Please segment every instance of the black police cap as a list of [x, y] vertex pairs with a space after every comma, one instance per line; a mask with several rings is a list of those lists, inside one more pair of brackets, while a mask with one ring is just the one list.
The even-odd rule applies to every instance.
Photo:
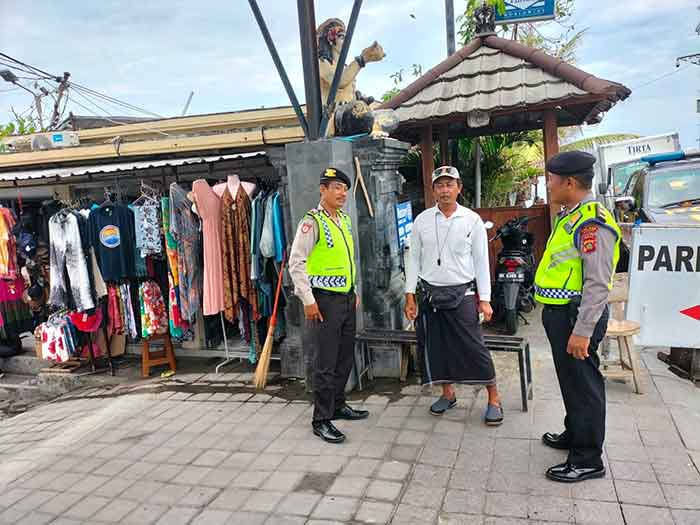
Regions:
[[546, 164], [546, 170], [551, 173], [566, 177], [572, 177], [590, 182], [594, 177], [593, 169], [596, 159], [593, 155], [582, 151], [569, 151], [560, 153], [552, 157]]
[[328, 167], [320, 173], [320, 183], [327, 183], [333, 181], [339, 181], [345, 183], [349, 189], [352, 184], [350, 179], [348, 175], [340, 169], [332, 167]]

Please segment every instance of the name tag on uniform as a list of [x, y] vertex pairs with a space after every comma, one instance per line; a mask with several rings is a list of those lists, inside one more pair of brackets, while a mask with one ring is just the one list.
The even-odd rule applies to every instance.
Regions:
[[575, 226], [582, 217], [582, 216], [581, 212], [576, 212], [575, 214], [571, 216], [571, 217], [564, 226], [565, 231], [569, 234], [571, 234]]

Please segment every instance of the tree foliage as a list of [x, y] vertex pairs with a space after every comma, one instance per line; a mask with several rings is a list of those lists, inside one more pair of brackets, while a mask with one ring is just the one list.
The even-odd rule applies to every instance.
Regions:
[[15, 121], [4, 124], [0, 124], [0, 153], [4, 153], [7, 152], [7, 147], [2, 140], [5, 137], [30, 134], [36, 132], [36, 126], [32, 119], [16, 117]]
[[[457, 140], [458, 160], [461, 173], [469, 174], [465, 179], [465, 197], [473, 203], [473, 196], [474, 150], [477, 139], [482, 148], [482, 206], [490, 207], [507, 205], [511, 193], [517, 194], [516, 203], [520, 204], [530, 198], [530, 187], [543, 172], [543, 137], [541, 131], [530, 131], [473, 138], [462, 138]], [[585, 34], [585, 29], [577, 30], [571, 21], [575, 0], [555, 0], [556, 19], [551, 22], [532, 24], [502, 25], [497, 27], [497, 33], [503, 38], [517, 39], [522, 44], [539, 49], [570, 63], [575, 62], [577, 50]], [[484, 0], [467, 0], [465, 11], [457, 20], [461, 44], [465, 45], [475, 37], [474, 12]], [[485, 0], [502, 13], [506, 7], [502, 0]]]
[[23, 135], [36, 132], [36, 126], [32, 119], [28, 119], [19, 117], [14, 121], [4, 125], [0, 123], [0, 137], [15, 135]]

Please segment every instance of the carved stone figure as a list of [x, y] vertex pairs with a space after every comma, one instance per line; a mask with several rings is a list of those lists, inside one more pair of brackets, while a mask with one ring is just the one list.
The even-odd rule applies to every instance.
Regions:
[[495, 10], [493, 6], [485, 4], [478, 8], [474, 11], [475, 31], [477, 35], [495, 34]]
[[[386, 56], [382, 48], [376, 41], [366, 49], [348, 65], [344, 65], [333, 107], [326, 109], [329, 115], [328, 136], [345, 136], [371, 132], [375, 120], [371, 109], [378, 105], [372, 97], [364, 97], [356, 88], [356, 78], [361, 69], [368, 63], [380, 61]], [[322, 23], [317, 30], [320, 80], [322, 103], [326, 103], [345, 37], [345, 24], [337, 18], [331, 18]]]

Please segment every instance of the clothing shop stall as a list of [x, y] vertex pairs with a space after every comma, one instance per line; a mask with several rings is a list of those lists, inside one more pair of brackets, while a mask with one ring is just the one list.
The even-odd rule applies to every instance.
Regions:
[[[54, 362], [52, 371], [113, 370], [114, 359], [128, 352], [139, 354], [156, 339], [155, 347], [175, 348], [175, 355], [220, 358], [215, 370], [238, 358], [255, 363], [264, 341], [287, 244], [282, 199], [278, 190], [279, 176], [264, 152], [210, 157], [196, 157], [0, 173], [0, 340], [16, 348], [22, 335], [35, 333], [37, 355]], [[285, 324], [283, 318], [277, 323], [276, 340], [284, 338]]]

